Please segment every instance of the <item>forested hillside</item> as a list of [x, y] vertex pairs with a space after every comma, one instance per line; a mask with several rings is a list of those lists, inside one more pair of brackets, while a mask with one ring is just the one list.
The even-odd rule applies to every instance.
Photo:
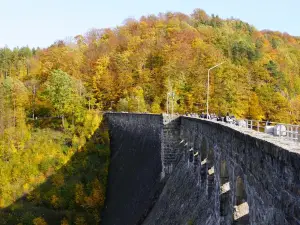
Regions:
[[[167, 92], [175, 92], [175, 111], [180, 113], [205, 111], [207, 73], [209, 68], [221, 62], [226, 62], [211, 72], [210, 112], [218, 114], [232, 113], [239, 117], [295, 123], [300, 123], [300, 38], [283, 33], [270, 31], [259, 31], [247, 23], [234, 19], [221, 19], [217, 16], [209, 16], [202, 10], [196, 9], [191, 16], [180, 13], [169, 13], [143, 17], [138, 21], [131, 19], [126, 20], [123, 26], [110, 29], [94, 29], [83, 35], [76, 36], [73, 41], [58, 41], [46, 49], [31, 49], [27, 47], [0, 50], [0, 207], [5, 208], [23, 196], [21, 203], [0, 212], [2, 220], [21, 218], [18, 222], [26, 224], [44, 224], [43, 214], [59, 214], [57, 218], [62, 219], [62, 224], [85, 224], [86, 218], [93, 218], [96, 222], [100, 220], [97, 216], [103, 205], [106, 181], [109, 151], [105, 142], [107, 134], [94, 134], [102, 119], [99, 111], [111, 110], [135, 112], [147, 112], [160, 113], [166, 111]], [[95, 154], [103, 166], [100, 172], [89, 177], [76, 177], [74, 173], [81, 166], [87, 169], [90, 164], [83, 159]], [[32, 207], [42, 207], [51, 210], [39, 214], [37, 210], [27, 210]], [[43, 183], [42, 190], [36, 188]], [[71, 214], [79, 210], [82, 214]], [[75, 164], [65, 166], [70, 161]], [[24, 216], [16, 216], [16, 211]]]
[[[207, 69], [220, 62], [225, 61], [223, 65], [212, 72], [211, 110], [216, 113], [223, 113], [230, 112], [242, 117], [261, 119], [283, 120], [287, 122], [299, 122], [298, 112], [300, 99], [300, 80], [299, 76], [300, 54], [300, 38], [294, 37], [284, 33], [268, 31], [258, 31], [252, 26], [239, 20], [233, 19], [222, 20], [217, 16], [208, 16], [203, 10], [195, 10], [193, 14], [189, 16], [179, 13], [170, 13], [144, 17], [137, 21], [129, 19], [122, 26], [112, 29], [94, 29], [84, 35], [75, 36], [75, 42], [58, 41], [47, 49], [38, 49], [18, 48], [11, 50], [5, 48], [0, 51], [1, 61], [0, 69], [3, 81], [8, 78], [16, 82], [17, 89], [14, 93], [18, 98], [22, 96], [21, 104], [25, 107], [28, 116], [35, 110], [37, 116], [53, 116], [53, 111], [57, 114], [78, 114], [79, 108], [74, 105], [82, 100], [92, 108], [107, 110], [111, 107], [115, 110], [160, 112], [165, 110], [167, 92], [172, 89], [176, 94], [176, 111], [181, 112], [191, 111], [196, 112], [202, 111], [205, 107], [205, 101]], [[64, 85], [61, 89], [73, 87], [72, 89], [78, 96], [71, 96], [63, 104], [67, 107], [57, 110], [55, 104], [55, 95], [53, 101], [44, 95], [49, 83], [53, 80], [51, 74], [56, 70], [62, 70], [68, 78], [61, 81]]]

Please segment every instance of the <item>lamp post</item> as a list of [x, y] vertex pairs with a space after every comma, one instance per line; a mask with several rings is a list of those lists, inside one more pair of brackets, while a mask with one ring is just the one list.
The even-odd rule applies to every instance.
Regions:
[[210, 71], [215, 68], [223, 64], [225, 62], [221, 62], [223, 63], [220, 63], [208, 69], [208, 73], [207, 84], [207, 94], [206, 109], [206, 113], [208, 119], [209, 107], [209, 87], [210, 75]]

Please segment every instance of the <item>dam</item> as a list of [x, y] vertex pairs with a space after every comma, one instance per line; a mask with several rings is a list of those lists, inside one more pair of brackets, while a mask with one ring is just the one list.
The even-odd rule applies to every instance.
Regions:
[[110, 135], [111, 156], [106, 201], [101, 224], [106, 225], [133, 225], [137, 224], [148, 225], [178, 225], [182, 224], [193, 225], [239, 224], [268, 225], [289, 225], [300, 224], [300, 148], [299, 144], [245, 128], [219, 122], [182, 116], [178, 117], [173, 117], [166, 115], [123, 113], [106, 113], [105, 117]]

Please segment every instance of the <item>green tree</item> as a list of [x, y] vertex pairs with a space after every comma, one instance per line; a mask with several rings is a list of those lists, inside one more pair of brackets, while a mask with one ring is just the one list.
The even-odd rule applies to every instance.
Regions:
[[76, 118], [80, 116], [80, 112], [82, 112], [84, 100], [82, 93], [78, 89], [78, 83], [73, 79], [66, 73], [60, 70], [52, 71], [48, 80], [46, 83], [46, 89], [44, 95], [51, 103], [54, 109], [54, 115], [61, 116], [63, 127], [64, 125], [64, 117], [72, 115], [72, 119], [76, 114]]

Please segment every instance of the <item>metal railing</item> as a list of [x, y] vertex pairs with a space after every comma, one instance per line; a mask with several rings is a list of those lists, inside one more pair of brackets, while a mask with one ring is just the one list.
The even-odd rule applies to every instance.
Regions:
[[[222, 118], [221, 122], [226, 123], [233, 124], [237, 126], [243, 127], [260, 132], [266, 133], [275, 136], [297, 142], [300, 142], [300, 125], [287, 124], [278, 122], [274, 122], [255, 120], [242, 119], [238, 120], [233, 119], [229, 121], [225, 122], [225, 117], [222, 117]], [[192, 114], [188, 115], [185, 115], [191, 117], [199, 118], [199, 114]], [[215, 118], [211, 120], [216, 120], [216, 118]]]
[[246, 126], [247, 128], [261, 132], [267, 133], [272, 135], [285, 138], [294, 141], [300, 141], [300, 125], [284, 124], [286, 123], [273, 122], [254, 120], [243, 120], [246, 122]]

